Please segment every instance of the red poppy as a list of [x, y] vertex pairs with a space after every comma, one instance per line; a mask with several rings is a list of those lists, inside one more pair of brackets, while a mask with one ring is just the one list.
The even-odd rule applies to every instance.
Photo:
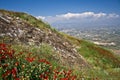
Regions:
[[14, 78], [14, 80], [20, 80], [20, 78]]
[[0, 47], [6, 47], [6, 44], [2, 43], [0, 43]]
[[47, 59], [42, 59], [40, 60], [39, 61], [39, 62], [43, 62], [44, 63], [49, 64], [51, 63], [46, 60]]
[[54, 80], [58, 79], [57, 78], [57, 76], [55, 74], [53, 78], [54, 78]]
[[16, 67], [15, 69], [14, 67], [11, 72], [12, 72], [13, 77], [16, 77], [17, 71]]
[[28, 57], [25, 59], [29, 62], [33, 62], [35, 60], [32, 56], [32, 58]]
[[59, 80], [70, 80], [67, 78], [62, 78]]
[[11, 70], [7, 70], [2, 76], [3, 78], [7, 76], [11, 73]]
[[3, 54], [1, 58], [2, 60], [7, 58], [6, 57], [5, 55], [4, 55]]

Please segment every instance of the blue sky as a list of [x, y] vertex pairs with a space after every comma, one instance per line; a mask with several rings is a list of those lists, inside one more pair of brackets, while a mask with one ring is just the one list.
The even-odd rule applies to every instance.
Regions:
[[38, 15], [45, 16], [54, 16], [60, 14], [64, 14], [69, 12], [74, 13], [89, 12], [87, 11], [96, 12], [113, 13], [120, 14], [120, 0], [0, 0], [0, 8], [3, 9], [18, 11], [25, 12], [29, 13], [35, 16], [40, 16]]
[[58, 23], [80, 23], [78, 24], [87, 26], [92, 25], [96, 25], [94, 24], [101, 25], [120, 25], [120, 0], [0, 0], [0, 9], [12, 10], [14, 11], [25, 12], [30, 14], [34, 16], [39, 19], [41, 19], [51, 24]]

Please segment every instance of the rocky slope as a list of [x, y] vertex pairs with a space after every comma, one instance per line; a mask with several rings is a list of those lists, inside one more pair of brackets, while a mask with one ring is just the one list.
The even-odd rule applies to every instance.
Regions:
[[[82, 56], [77, 52], [76, 47], [75, 45], [74, 45], [67, 39], [58, 32], [51, 28], [50, 27], [49, 25], [42, 22], [43, 21], [38, 20], [30, 15], [29, 15], [25, 13], [12, 12], [10, 11], [0, 10], [0, 38], [1, 40], [5, 39], [7, 43], [16, 44], [18, 44], [33, 45], [38, 46], [42, 44], [42, 43], [46, 43], [52, 46], [57, 53], [57, 56], [55, 56], [56, 57], [58, 56], [60, 59], [60, 60], [64, 65], [69, 66], [73, 68], [76, 68], [81, 69], [79, 68], [84, 67], [88, 66], [88, 64]], [[73, 66], [74, 65], [76, 66]]]

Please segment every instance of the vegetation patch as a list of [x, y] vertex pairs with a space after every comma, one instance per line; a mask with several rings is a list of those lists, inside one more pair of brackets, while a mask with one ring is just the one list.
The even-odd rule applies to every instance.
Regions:
[[40, 58], [36, 55], [32, 54], [31, 52], [27, 53], [23, 52], [15, 53], [17, 52], [10, 47], [12, 46], [2, 43], [0, 43], [0, 64], [1, 62], [0, 67], [0, 76], [1, 80], [7, 80], [5, 79], [14, 80], [24, 80], [22, 79], [29, 80], [57, 80], [55, 79], [64, 80], [75, 80], [77, 76], [73, 75], [72, 70], [65, 70], [61, 68], [53, 68], [53, 66], [50, 62], [45, 59]]

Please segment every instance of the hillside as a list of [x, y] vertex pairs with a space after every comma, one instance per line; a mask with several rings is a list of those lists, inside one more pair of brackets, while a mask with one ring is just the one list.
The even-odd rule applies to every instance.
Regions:
[[88, 78], [96, 78], [96, 77], [100, 79], [106, 78], [108, 77], [112, 79], [119, 79], [120, 69], [120, 60], [110, 51], [106, 49], [104, 49], [94, 44], [84, 40], [80, 40], [66, 34], [59, 32], [53, 28], [48, 24], [43, 22], [44, 21], [39, 20], [32, 16], [25, 13], [9, 11], [4, 10], [0, 10], [0, 41], [12, 45], [12, 47], [18, 51], [24, 51], [28, 50], [35, 54], [39, 54], [39, 52], [41, 52], [41, 56], [52, 62], [54, 65], [58, 65], [58, 64], [67, 68], [73, 69], [79, 77], [78, 80], [82, 77], [87, 79]]

